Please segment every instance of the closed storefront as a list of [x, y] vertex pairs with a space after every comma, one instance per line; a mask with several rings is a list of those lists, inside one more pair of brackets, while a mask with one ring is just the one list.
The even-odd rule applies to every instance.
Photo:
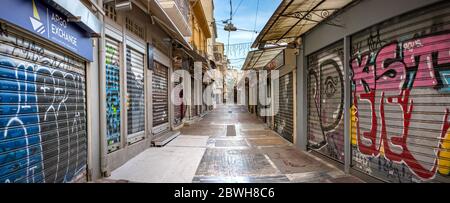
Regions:
[[[55, 8], [41, 1], [24, 1], [4, 0], [0, 9], [0, 183], [48, 183], [81, 182], [86, 180], [88, 168], [88, 119], [87, 77], [91, 70], [87, 68], [89, 62], [93, 62], [93, 52], [92, 41], [87, 32], [79, 26], [86, 21], [80, 20], [78, 25], [67, 20], [66, 16]], [[90, 12], [80, 3], [74, 3], [82, 11]]]
[[352, 86], [351, 125], [352, 167], [379, 179], [391, 182], [450, 182], [450, 155], [449, 151], [450, 147], [450, 76], [450, 2], [444, 2], [433, 6], [422, 8], [418, 10], [369, 27], [351, 36], [351, 56]]
[[343, 43], [339, 42], [309, 56], [308, 57], [308, 82], [307, 90], [308, 112], [307, 124], [308, 128], [308, 148], [316, 151], [338, 161], [343, 162], [344, 158], [344, 125], [343, 118], [344, 98], [343, 63]]
[[23, 183], [38, 182], [69, 182], [79, 175], [85, 173], [87, 158], [86, 87], [86, 77], [85, 62], [62, 51], [46, 46], [46, 42], [36, 39], [6, 24], [1, 23], [2, 29], [0, 37], [0, 135], [0, 182], [19, 182]]
[[274, 117], [274, 130], [287, 140], [293, 143], [293, 134], [294, 124], [293, 122], [294, 118], [293, 95], [294, 97], [293, 86], [293, 76], [292, 72], [291, 72], [279, 78], [279, 89], [278, 93], [279, 99], [278, 101], [275, 100], [274, 104], [279, 106], [279, 111]]
[[169, 72], [168, 68], [160, 63], [155, 61], [154, 69], [153, 73], [152, 82], [152, 95], [153, 111], [152, 109], [153, 117], [153, 133], [157, 134], [164, 131], [169, 129], [169, 103], [168, 96], [169, 92], [168, 87], [168, 72]]
[[120, 147], [121, 135], [121, 107], [121, 99], [120, 92], [121, 88], [120, 81], [121, 76], [120, 65], [120, 45], [118, 41], [110, 37], [106, 37], [105, 43], [106, 49], [106, 109], [107, 107], [106, 115], [107, 135], [108, 151], [111, 152], [116, 150]]
[[129, 143], [132, 143], [144, 139], [145, 135], [144, 131], [145, 129], [145, 104], [144, 97], [145, 99], [144, 70], [144, 54], [137, 50], [131, 47], [127, 47], [126, 52], [127, 81], [127, 120], [128, 128], [127, 130], [128, 134], [127, 138]]

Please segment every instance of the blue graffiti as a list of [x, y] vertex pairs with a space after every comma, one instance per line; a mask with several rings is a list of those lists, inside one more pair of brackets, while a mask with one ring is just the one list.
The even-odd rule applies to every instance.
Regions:
[[107, 141], [109, 146], [120, 142], [120, 109], [121, 111], [120, 104], [120, 68], [116, 65], [112, 65], [106, 64], [106, 78], [107, 110], [106, 114], [107, 118]]
[[[4, 59], [0, 59], [0, 78], [2, 79], [0, 89], [1, 89], [0, 96], [0, 162], [0, 182], [24, 182], [28, 183], [39, 182], [43, 180], [42, 149], [39, 127], [31, 124], [39, 123], [39, 115], [33, 114], [38, 112], [37, 106], [31, 104], [37, 103], [37, 95], [32, 93], [36, 91], [34, 68], [35, 69], [34, 65], [15, 64], [12, 60]], [[23, 82], [15, 82], [20, 79]]]
[[0, 63], [0, 182], [15, 182], [26, 183], [49, 182], [70, 182], [78, 174], [85, 170], [86, 162], [86, 139], [84, 85], [84, 78], [79, 74], [58, 69], [31, 64], [15, 59], [1, 57]]
[[450, 70], [445, 70], [447, 71], [441, 71], [440, 73], [443, 85], [444, 86], [440, 89], [438, 90], [442, 93], [449, 93], [450, 91]]

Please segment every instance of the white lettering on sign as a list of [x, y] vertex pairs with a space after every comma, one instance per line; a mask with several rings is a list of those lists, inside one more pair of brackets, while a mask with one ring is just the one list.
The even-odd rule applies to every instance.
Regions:
[[77, 38], [63, 30], [63, 29], [67, 29], [67, 21], [62, 18], [56, 14], [54, 13], [53, 13], [51, 18], [53, 23], [52, 22], [51, 28], [51, 32], [56, 35], [63, 39], [67, 42], [74, 46], [77, 46]]
[[67, 28], [67, 21], [63, 19], [63, 18], [58, 15], [54, 13], [52, 15], [52, 21], [56, 23], [57, 24], [58, 24], [62, 27]]

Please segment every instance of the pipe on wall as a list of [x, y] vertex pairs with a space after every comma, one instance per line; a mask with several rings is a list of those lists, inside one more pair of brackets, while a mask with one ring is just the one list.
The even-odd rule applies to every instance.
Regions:
[[[101, 33], [101, 37], [98, 41], [99, 61], [98, 59], [99, 69], [100, 101], [99, 116], [100, 114], [100, 130], [99, 128], [100, 134], [100, 169], [103, 176], [109, 176], [107, 168], [108, 164], [107, 159], [107, 148], [106, 127], [107, 129], [106, 122], [106, 87], [105, 54], [105, 32], [104, 19], [103, 15], [99, 17], [101, 25], [102, 23]], [[103, 5], [103, 0], [97, 0], [99, 5]]]

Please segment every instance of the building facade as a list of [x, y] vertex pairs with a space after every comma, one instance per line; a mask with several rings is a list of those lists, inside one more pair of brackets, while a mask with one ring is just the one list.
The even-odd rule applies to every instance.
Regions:
[[[294, 135], [295, 143], [298, 147], [336, 163], [345, 171], [359, 176], [370, 181], [399, 182], [449, 182], [449, 127], [448, 78], [446, 74], [450, 47], [449, 28], [450, 4], [446, 1], [375, 1], [371, 0], [349, 1], [311, 1], [311, 7], [307, 7], [298, 0], [284, 0], [253, 45], [262, 47], [272, 44], [279, 44], [283, 43], [296, 50], [296, 57], [291, 60], [296, 62], [296, 72], [292, 76], [297, 79], [296, 102], [298, 107], [294, 124], [298, 130]], [[302, 11], [315, 14], [304, 18]], [[281, 25], [288, 28], [273, 32]], [[284, 12], [298, 11], [290, 16]], [[302, 20], [317, 23], [302, 24]], [[281, 76], [279, 84], [284, 83]]]
[[[0, 182], [86, 182], [109, 176], [112, 171], [149, 147], [163, 145], [180, 134], [177, 130], [190, 118], [195, 110], [189, 108], [185, 94], [194, 93], [194, 83], [202, 87], [203, 76], [192, 78], [200, 82], [187, 83], [185, 72], [193, 72], [196, 62], [200, 61], [200, 70], [204, 73], [213, 64], [208, 59], [208, 40], [212, 35], [201, 3], [187, 0], [161, 1], [152, 0], [123, 1], [119, 8], [116, 1], [40, 1], [36, 0], [22, 1], [3, 1], [0, 17], [0, 107], [0, 130], [2, 134], [0, 141]], [[200, 102], [197, 115], [208, 110]], [[12, 13], [10, 8], [19, 8], [25, 12]], [[208, 17], [211, 19], [213, 6], [211, 0]]]

